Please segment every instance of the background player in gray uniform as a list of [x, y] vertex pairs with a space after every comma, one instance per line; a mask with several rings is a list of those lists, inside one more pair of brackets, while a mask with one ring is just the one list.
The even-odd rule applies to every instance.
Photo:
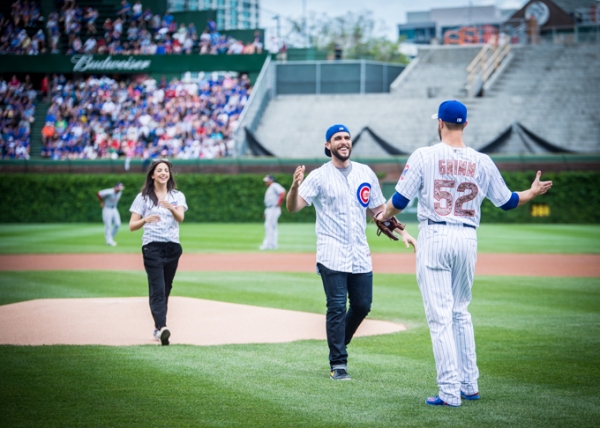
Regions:
[[171, 334], [166, 322], [168, 300], [182, 250], [179, 237], [179, 225], [184, 219], [184, 213], [188, 207], [183, 193], [176, 190], [176, 184], [173, 176], [172, 165], [169, 161], [161, 159], [152, 163], [148, 171], [142, 191], [137, 195], [130, 209], [131, 215], [129, 226], [131, 231], [135, 231], [143, 227], [142, 246], [144, 265], [148, 277], [150, 309], [155, 323], [154, 338], [160, 341], [162, 345], [169, 345], [169, 338]]
[[99, 199], [102, 210], [102, 216], [105, 229], [105, 240], [107, 245], [116, 246], [117, 244], [114, 240], [121, 224], [121, 219], [117, 208], [117, 204], [122, 195], [122, 191], [124, 187], [122, 183], [116, 183], [113, 188], [103, 189], [97, 193], [97, 198]]
[[281, 204], [285, 197], [285, 188], [275, 181], [274, 176], [268, 175], [263, 178], [263, 181], [267, 187], [264, 199], [265, 209], [264, 213], [265, 221], [265, 237], [262, 244], [259, 248], [261, 250], [274, 250], [278, 248], [278, 220], [281, 214]]
[[540, 182], [541, 172], [538, 171], [530, 189], [520, 192], [510, 192], [498, 169], [489, 157], [465, 146], [462, 132], [467, 123], [467, 108], [459, 101], [446, 101], [439, 106], [438, 114], [433, 116], [438, 122], [439, 144], [418, 149], [410, 156], [396, 187], [396, 194], [388, 201], [385, 211], [377, 218], [388, 218], [401, 212], [413, 197], [418, 196], [418, 210], [419, 230], [417, 256], [417, 279], [422, 295], [427, 319], [430, 330], [436, 364], [439, 395], [426, 400], [426, 404], [460, 406], [462, 398], [469, 400], [480, 399], [473, 327], [468, 307], [470, 302], [477, 252], [477, 228], [480, 222], [482, 200], [486, 197], [496, 206], [506, 210], [515, 208], [548, 191], [552, 185], [551, 181]]
[[[333, 159], [310, 173], [303, 182], [305, 166], [299, 166], [294, 173], [293, 183], [287, 196], [286, 207], [291, 212], [296, 212], [308, 205], [314, 204], [316, 210], [317, 258], [317, 271], [321, 276], [327, 301], [326, 328], [331, 371], [330, 378], [336, 380], [350, 380], [347, 370], [347, 347], [360, 324], [370, 311], [372, 300], [372, 267], [370, 251], [365, 234], [367, 208], [375, 213], [383, 209], [385, 201], [376, 174], [367, 166], [350, 160], [352, 143], [349, 131], [344, 125], [334, 125], [326, 131], [325, 154]], [[406, 245], [413, 238], [404, 230], [401, 234]], [[346, 312], [346, 300], [349, 299], [350, 307]]]

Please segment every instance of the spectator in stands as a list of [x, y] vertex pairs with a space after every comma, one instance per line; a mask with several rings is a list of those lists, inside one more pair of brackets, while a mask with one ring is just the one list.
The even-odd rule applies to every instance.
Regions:
[[260, 31], [256, 31], [254, 35], [254, 39], [253, 43], [255, 50], [256, 53], [261, 54], [263, 49], [263, 44], [261, 35]]
[[67, 51], [67, 55], [72, 55], [77, 53], [81, 53], [83, 50], [83, 45], [81, 40], [78, 36], [73, 39], [73, 40], [70, 47]]
[[132, 12], [131, 19], [132, 22], [140, 22], [142, 19], [142, 14], [143, 16], [142, 10], [143, 8], [141, 3], [140, 0], [137, 0], [134, 4], [132, 8]]
[[83, 52], [87, 54], [92, 54], [96, 52], [97, 42], [95, 38], [93, 37], [89, 37], [84, 44], [83, 48]]
[[117, 14], [122, 20], [123, 21], [127, 21], [129, 18], [131, 14], [131, 5], [126, 1], [128, 0], [122, 0], [121, 3], [121, 7]]
[[111, 38], [113, 30], [113, 23], [111, 18], [107, 18], [104, 22], [102, 27], [105, 32], [104, 34], [104, 38], [105, 40], [109, 40]]
[[335, 44], [334, 52], [334, 56], [335, 60], [340, 60], [342, 59], [343, 51], [341, 45], [338, 43]]
[[87, 33], [88, 35], [97, 33], [95, 22], [97, 19], [99, 14], [98, 10], [92, 7], [87, 7], [84, 13], [84, 20], [86, 27]]

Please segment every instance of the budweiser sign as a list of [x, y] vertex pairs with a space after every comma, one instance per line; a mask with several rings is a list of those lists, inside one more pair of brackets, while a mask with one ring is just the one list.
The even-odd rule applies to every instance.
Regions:
[[144, 70], [149, 68], [151, 64], [151, 60], [138, 60], [131, 56], [123, 60], [115, 60], [110, 56], [96, 61], [92, 55], [73, 55], [70, 61], [74, 64], [73, 71], [76, 72], [114, 70], [124, 70], [128, 71], [139, 70]]

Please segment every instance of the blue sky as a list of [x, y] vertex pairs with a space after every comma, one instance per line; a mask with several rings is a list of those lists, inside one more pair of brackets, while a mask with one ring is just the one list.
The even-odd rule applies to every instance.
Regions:
[[366, 2], [362, 0], [260, 0], [260, 27], [267, 29], [269, 38], [270, 29], [275, 34], [276, 22], [273, 17], [276, 13], [281, 15], [282, 34], [285, 34], [284, 23], [287, 17], [302, 18], [304, 6], [310, 12], [324, 13], [331, 17], [342, 15], [349, 11], [356, 12], [367, 10], [371, 10], [374, 14], [375, 19], [380, 20], [384, 27], [388, 27], [379, 34], [391, 39], [397, 37], [396, 25], [406, 21], [406, 11], [428, 10], [434, 8], [458, 7], [485, 5], [495, 5], [500, 8], [511, 8], [520, 9], [528, 0], [423, 0], [416, 1], [412, 0], [370, 0]]

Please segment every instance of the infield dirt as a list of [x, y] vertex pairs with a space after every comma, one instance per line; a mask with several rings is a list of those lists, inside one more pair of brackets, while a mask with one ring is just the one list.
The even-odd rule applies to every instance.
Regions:
[[[0, 344], [22, 345], [93, 344], [118, 346], [152, 344], [152, 323], [147, 298], [102, 298], [98, 299], [43, 299], [0, 306]], [[217, 345], [241, 343], [271, 343], [310, 339], [325, 339], [325, 319], [324, 315], [179, 297], [169, 299], [169, 326], [173, 331], [172, 344]], [[600, 277], [600, 255], [514, 254], [479, 254], [475, 274], [482, 275]], [[212, 254], [184, 254], [180, 260], [179, 271], [315, 272], [315, 254], [290, 254], [274, 253]], [[143, 270], [142, 256], [138, 254], [55, 254], [51, 255], [0, 255], [0, 271], [67, 270]], [[372, 255], [375, 273], [415, 274], [415, 254], [379, 254]], [[393, 333], [407, 329], [402, 324], [366, 319], [358, 330], [357, 336]]]

